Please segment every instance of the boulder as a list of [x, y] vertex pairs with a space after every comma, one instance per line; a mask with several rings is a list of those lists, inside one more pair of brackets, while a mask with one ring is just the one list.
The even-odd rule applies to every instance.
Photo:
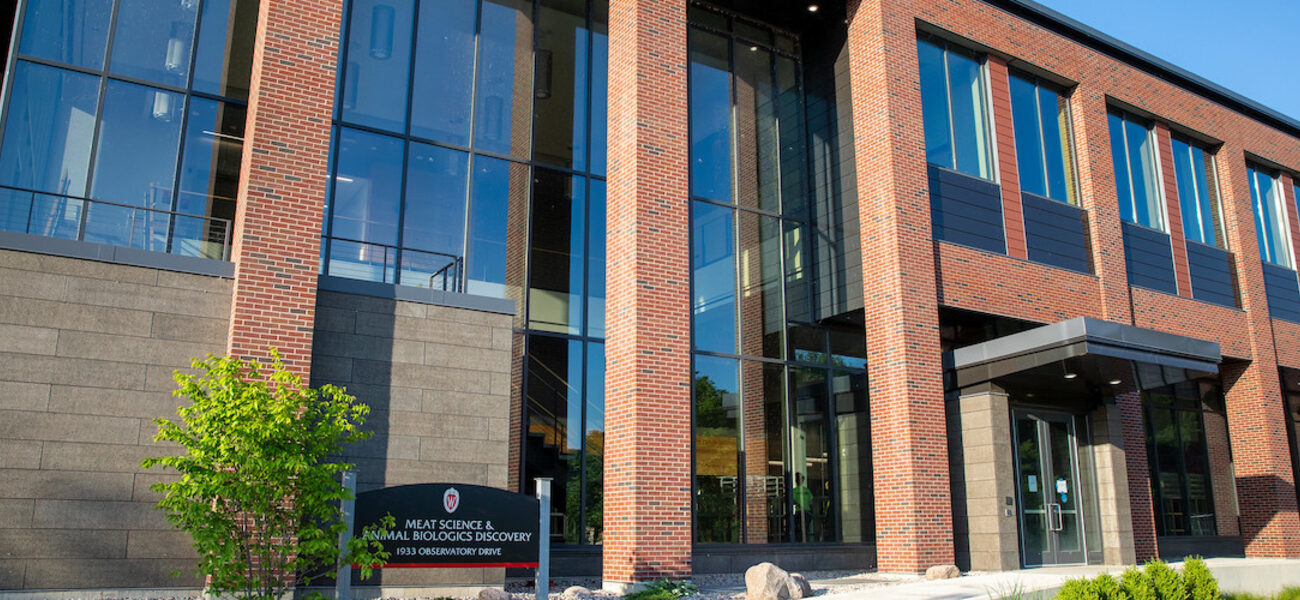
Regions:
[[587, 588], [579, 586], [571, 586], [564, 590], [561, 596], [561, 600], [587, 600], [593, 596], [593, 592]]
[[802, 574], [796, 573], [791, 573], [790, 576], [801, 591], [801, 595], [794, 598], [809, 598], [813, 596], [814, 592], [812, 587], [806, 578]]
[[500, 588], [495, 588], [489, 587], [481, 589], [477, 596], [478, 600], [512, 600], [512, 595]]
[[927, 580], [947, 579], [960, 577], [961, 573], [959, 569], [954, 565], [936, 565], [928, 568], [925, 575]]
[[799, 600], [805, 597], [804, 588], [788, 573], [774, 564], [765, 562], [749, 568], [745, 573], [746, 595], [746, 600]]

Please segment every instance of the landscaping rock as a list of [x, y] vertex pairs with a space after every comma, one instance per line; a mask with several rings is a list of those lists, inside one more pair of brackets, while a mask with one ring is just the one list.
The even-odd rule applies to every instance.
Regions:
[[925, 575], [927, 580], [950, 579], [960, 577], [962, 572], [954, 565], [936, 565], [928, 568]]
[[788, 573], [774, 564], [765, 562], [749, 568], [745, 573], [746, 595], [746, 600], [800, 600], [805, 597], [804, 588]]
[[587, 600], [593, 596], [593, 592], [587, 588], [579, 586], [571, 586], [564, 590], [561, 596], [561, 600]]
[[478, 600], [512, 600], [512, 595], [502, 589], [488, 587], [490, 588], [483, 588], [477, 595]]
[[790, 577], [801, 590], [801, 594], [800, 598], [811, 598], [814, 594], [813, 589], [806, 577], [798, 573], [791, 573]]

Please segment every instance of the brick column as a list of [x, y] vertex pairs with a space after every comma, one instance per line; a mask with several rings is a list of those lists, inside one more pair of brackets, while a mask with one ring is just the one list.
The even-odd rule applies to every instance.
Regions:
[[227, 351], [235, 356], [264, 357], [270, 345], [278, 348], [291, 368], [305, 378], [309, 375], [320, 244], [340, 25], [343, 0], [262, 0], [260, 4], [232, 254], [235, 265], [234, 288]]
[[1001, 188], [1004, 224], [1008, 256], [1027, 260], [1027, 244], [1018, 174], [1017, 150], [1015, 144], [1012, 108], [1009, 89], [1009, 75], [1006, 62], [999, 57], [990, 56], [987, 61], [990, 78], [993, 118]]
[[1163, 179], [1168, 218], [1168, 232], [1171, 238], [1172, 252], [1178, 295], [1185, 297], [1192, 297], [1192, 291], [1184, 230], [1182, 222], [1180, 199], [1177, 188], [1177, 181], [1174, 161], [1185, 157], [1175, 158], [1173, 154], [1171, 132], [1166, 124], [1157, 122], [1155, 126]]
[[1104, 93], [1081, 84], [1070, 97], [1071, 115], [1076, 142], [1082, 208], [1087, 211], [1087, 223], [1091, 247], [1093, 272], [1100, 278], [1102, 290], [1101, 317], [1107, 320], [1132, 324], [1132, 314], [1123, 245], [1123, 237], [1107, 118], [1107, 110]]
[[1229, 144], [1222, 148], [1217, 161], [1227, 237], [1235, 259], [1242, 306], [1247, 316], [1247, 336], [1250, 342], [1251, 362], [1226, 365], [1221, 376], [1225, 386], [1227, 416], [1241, 517], [1241, 529], [1247, 557], [1300, 557], [1300, 527], [1285, 419], [1284, 397], [1281, 392], [1277, 362], [1249, 191], [1249, 184], [1243, 149]]
[[606, 431], [603, 569], [606, 589], [625, 590], [629, 584], [665, 577], [674, 578], [689, 576], [692, 558], [690, 310], [686, 0], [613, 0], [610, 5], [609, 100], [608, 271], [606, 389]]
[[1120, 416], [1121, 435], [1126, 466], [1128, 494], [1135, 557], [1135, 561], [1140, 563], [1157, 557], [1156, 523], [1152, 496], [1147, 447], [1141, 396], [1137, 390], [1128, 390], [1117, 394], [1115, 400]]
[[850, 0], [848, 39], [862, 257], [871, 406], [878, 563], [880, 571], [913, 572], [955, 561], [939, 339], [935, 266], [928, 195], [915, 27], [910, 7], [890, 0]]

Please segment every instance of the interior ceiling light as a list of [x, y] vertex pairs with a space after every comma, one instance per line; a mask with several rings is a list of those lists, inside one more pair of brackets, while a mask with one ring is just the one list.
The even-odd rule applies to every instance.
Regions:
[[1071, 373], [1067, 373], [1063, 376], [1067, 379], [1074, 379], [1078, 377], [1077, 373], [1069, 372]]
[[808, 11], [814, 13], [818, 11], [820, 7], [816, 4], [810, 4], [807, 8]]
[[1108, 382], [1111, 385], [1119, 385], [1122, 381], [1119, 379], [1113, 379]]

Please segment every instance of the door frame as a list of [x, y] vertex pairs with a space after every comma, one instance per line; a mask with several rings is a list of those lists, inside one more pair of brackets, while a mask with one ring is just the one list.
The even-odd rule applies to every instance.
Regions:
[[[1020, 562], [1021, 568], [1032, 568], [1088, 564], [1087, 515], [1089, 498], [1083, 493], [1087, 486], [1083, 485], [1079, 454], [1080, 430], [1078, 415], [1068, 412], [1026, 407], [1010, 407], [1012, 464], [1014, 469], [1016, 508]], [[1067, 424], [1070, 438], [1070, 463], [1076, 494], [1078, 536], [1082, 560], [1078, 562], [1043, 562], [1039, 564], [1029, 564], [1028, 559], [1029, 554], [1026, 547], [1024, 502], [1021, 483], [1022, 477], [1019, 444], [1019, 421], [1023, 416], [1036, 420], [1036, 435], [1040, 450], [1039, 459], [1043, 490], [1049, 485], [1046, 469], [1050, 467], [1051, 449], [1045, 424], [1052, 422]], [[1059, 555], [1054, 538], [1049, 534], [1050, 554]]]

